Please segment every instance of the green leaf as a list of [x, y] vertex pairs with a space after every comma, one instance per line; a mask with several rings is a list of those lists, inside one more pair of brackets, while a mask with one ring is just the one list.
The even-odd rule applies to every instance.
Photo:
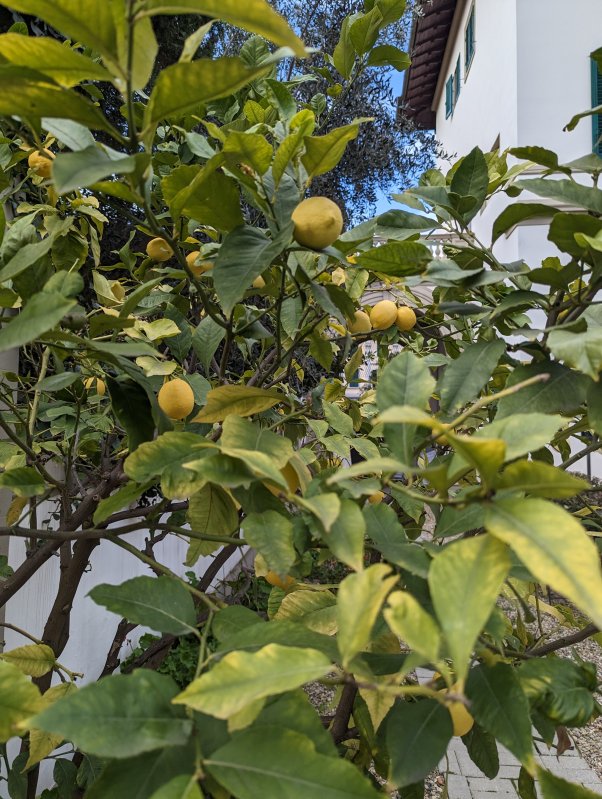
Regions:
[[477, 439], [484, 438], [493, 438], [500, 439], [506, 443], [505, 461], [509, 461], [539, 449], [549, 443], [564, 423], [562, 417], [555, 415], [547, 415], [543, 413], [522, 413], [518, 412], [510, 416], [498, 417], [490, 424], [476, 431], [473, 437]]
[[336, 758], [338, 754], [331, 735], [323, 725], [320, 718], [304, 690], [299, 689], [268, 700], [264, 709], [253, 724], [253, 729], [257, 730], [261, 727], [265, 727], [269, 730], [276, 726], [285, 728], [301, 734], [311, 739], [318, 753]]
[[180, 776], [176, 777], [152, 794], [151, 799], [202, 799], [202, 795], [198, 785], [197, 776]]
[[305, 46], [288, 25], [285, 19], [273, 10], [266, 0], [249, 0], [243, 4], [236, 0], [149, 0], [143, 12], [153, 14], [199, 14], [220, 19], [233, 25], [258, 34], [283, 47], [290, 47], [296, 55], [301, 57], [305, 55]]
[[354, 501], [347, 499], [342, 499], [339, 514], [327, 533], [322, 534], [322, 538], [337, 559], [349, 566], [356, 571], [361, 571], [363, 567], [364, 541], [366, 526], [362, 511]]
[[475, 643], [489, 617], [497, 599], [503, 583], [510, 569], [510, 560], [505, 546], [489, 536], [480, 536], [450, 544], [431, 563], [428, 581], [434, 607], [451, 654], [458, 679], [462, 680], [466, 675]]
[[170, 431], [163, 434], [154, 440], [141, 444], [136, 451], [127, 458], [124, 463], [124, 470], [127, 476], [139, 483], [144, 483], [158, 477], [163, 477], [163, 488], [168, 490], [168, 495], [174, 490], [185, 493], [187, 488], [192, 487], [197, 476], [190, 470], [184, 468], [183, 464], [192, 461], [196, 453], [199, 457], [204, 449], [213, 449], [209, 443], [200, 436], [191, 433]]
[[539, 412], [544, 414], [557, 413], [569, 414], [581, 406], [585, 399], [587, 378], [560, 364], [548, 360], [527, 366], [515, 368], [505, 384], [508, 388], [518, 383], [540, 374], [551, 375], [547, 381], [531, 385], [499, 401], [496, 420], [520, 413]]
[[238, 385], [224, 385], [208, 392], [206, 405], [202, 410], [192, 421], [197, 422], [217, 422], [222, 421], [231, 415], [246, 417], [269, 409], [283, 401], [284, 397], [276, 391]]
[[416, 599], [410, 593], [399, 591], [391, 593], [388, 599], [389, 606], [384, 612], [384, 617], [391, 630], [402, 640], [431, 663], [436, 663], [439, 656], [441, 636], [437, 623], [422, 607]]
[[[8, 0], [3, 4], [16, 11], [36, 17], [45, 21], [74, 41], [83, 43], [99, 53], [114, 66], [117, 62], [118, 54], [118, 35], [116, 23], [116, 3], [105, 0], [53, 0], [52, 4], [43, 0]], [[63, 108], [57, 105], [55, 112], [60, 108], [62, 117]], [[54, 114], [45, 114], [46, 117]]]
[[243, 298], [244, 294], [251, 286], [253, 280], [265, 271], [290, 242], [291, 237], [289, 229], [285, 228], [274, 240], [270, 239], [261, 231], [253, 227], [243, 226], [235, 229], [226, 236], [218, 254], [213, 271], [214, 284], [218, 298], [225, 313], [230, 314], [237, 303]]
[[260, 513], [251, 514], [243, 521], [243, 534], [249, 545], [258, 551], [265, 559], [269, 569], [282, 576], [286, 575], [296, 559], [296, 554], [293, 541], [293, 526], [290, 520], [278, 512], [270, 510]]
[[[553, 218], [549, 228], [548, 239], [556, 245], [562, 252], [566, 252], [580, 259], [585, 256], [583, 242], [579, 243], [578, 239], [585, 235], [596, 237], [602, 229], [602, 219], [583, 213], [569, 212], [571, 213], [557, 213]], [[567, 272], [567, 266], [565, 266], [563, 272]]]
[[347, 576], [340, 584], [337, 600], [338, 637], [337, 642], [345, 669], [353, 657], [364, 649], [370, 641], [371, 633], [386, 596], [397, 582], [397, 576], [391, 576], [391, 568], [384, 564], [374, 564], [361, 572]]
[[267, 464], [278, 469], [283, 468], [293, 455], [293, 447], [290, 440], [246, 419], [232, 415], [224, 421], [220, 444], [223, 453], [244, 460], [250, 457], [252, 459], [246, 463], [253, 468], [253, 456], [262, 455], [265, 459]]
[[360, 13], [350, 26], [349, 31], [349, 36], [358, 55], [363, 56], [374, 46], [378, 37], [383, 20], [382, 14], [376, 5], [371, 10], [366, 13]]
[[153, 410], [147, 393], [140, 384], [129, 379], [115, 380], [107, 376], [106, 382], [111, 400], [112, 410], [117, 420], [126, 432], [128, 437], [128, 445], [130, 452], [134, 452], [141, 444], [153, 440], [155, 433], [155, 423], [153, 417]]
[[357, 259], [358, 264], [364, 268], [376, 272], [396, 277], [402, 277], [422, 274], [427, 266], [432, 260], [433, 256], [429, 248], [419, 242], [390, 241], [383, 245], [361, 253]]
[[130, 621], [157, 631], [178, 636], [183, 635], [196, 634], [197, 625], [195, 608], [191, 595], [181, 583], [168, 576], [152, 577], [140, 576], [118, 585], [102, 584], [95, 587], [88, 594], [96, 604], [101, 605], [110, 611], [126, 618]]
[[408, 54], [400, 49], [392, 45], [380, 45], [372, 49], [369, 55], [367, 62], [369, 66], [389, 66], [400, 72], [409, 68], [411, 60]]
[[444, 705], [434, 699], [425, 699], [414, 702], [397, 701], [386, 720], [386, 734], [387, 748], [390, 758], [390, 780], [399, 787], [403, 788], [419, 781], [435, 768], [445, 753], [449, 742], [453, 734], [453, 726], [450, 714]]
[[43, 74], [27, 68], [5, 64], [0, 66], [0, 78], [3, 88], [0, 98], [0, 116], [18, 116], [37, 119], [52, 117], [60, 111], [62, 118], [80, 123], [93, 130], [103, 130], [115, 135], [115, 131], [99, 109], [81, 95], [72, 90], [62, 87]]
[[538, 196], [581, 207], [602, 215], [602, 193], [596, 188], [591, 188], [570, 180], [559, 180], [552, 178], [538, 178], [540, 179], [518, 180], [514, 185], [521, 189], [528, 191]]
[[41, 702], [40, 691], [15, 665], [0, 661], [0, 742], [6, 742], [12, 737], [19, 734], [17, 725], [38, 711]]
[[148, 481], [141, 485], [131, 482], [123, 486], [110, 496], [100, 501], [94, 514], [93, 519], [95, 525], [99, 525], [107, 519], [113, 514], [127, 507], [140, 498], [154, 483], [154, 481]]
[[486, 511], [485, 524], [489, 532], [509, 545], [540, 583], [550, 586], [571, 601], [598, 626], [602, 626], [602, 575], [597, 548], [580, 523], [569, 513], [557, 505], [541, 499], [506, 499], [493, 502]]
[[271, 163], [274, 153], [273, 148], [263, 135], [256, 133], [247, 133], [236, 131], [230, 131], [223, 146], [223, 152], [237, 164], [241, 163], [250, 166], [260, 175], [264, 175]]
[[435, 537], [440, 538], [451, 537], [472, 530], [476, 530], [483, 526], [483, 520], [484, 516], [483, 509], [479, 504], [475, 503], [461, 509], [450, 506], [444, 508], [438, 521], [434, 533]]
[[424, 578], [428, 575], [430, 560], [423, 548], [417, 544], [410, 543], [402, 526], [399, 522], [395, 511], [389, 506], [384, 504], [365, 506], [363, 513], [366, 523], [368, 537], [372, 540], [378, 550], [388, 562], [395, 564], [412, 573]]
[[564, 330], [554, 330], [549, 334], [548, 343], [551, 352], [560, 360], [589, 376], [597, 383], [602, 365], [602, 328], [591, 328], [584, 332], [574, 333]]
[[341, 501], [338, 495], [334, 493], [325, 493], [310, 497], [305, 498], [297, 497], [297, 503], [315, 516], [327, 533], [329, 533], [339, 514], [341, 509]]
[[[254, 79], [269, 71], [272, 65], [250, 68], [240, 57], [223, 57], [215, 59], [199, 59], [190, 63], [178, 63], [165, 68], [158, 76], [145, 111], [144, 124], [144, 132], [147, 137], [153, 135], [156, 125], [165, 119], [183, 115], [203, 104], [232, 94], [242, 88]], [[200, 4], [196, 3], [195, 13], [199, 13]]]
[[[161, 181], [164, 196], [169, 206], [172, 218], [176, 221], [183, 215], [191, 217], [200, 223], [214, 227], [221, 231], [229, 231], [243, 224], [243, 219], [240, 208], [240, 198], [238, 188], [234, 180], [228, 177], [221, 171], [216, 171], [223, 163], [224, 157], [220, 154], [209, 160], [202, 168], [197, 165], [182, 165], [169, 172]], [[220, 196], [220, 203], [215, 203], [215, 196]]]
[[43, 494], [45, 490], [45, 484], [42, 478], [36, 470], [32, 467], [19, 467], [0, 472], [0, 487], [10, 489], [16, 496], [23, 497], [28, 497], [37, 496]]
[[[239, 518], [235, 503], [229, 493], [220, 486], [212, 484], [204, 486], [191, 497], [187, 517], [193, 532], [212, 535], [229, 536], [239, 528]], [[191, 538], [186, 558], [186, 566], [194, 565], [200, 556], [210, 554], [218, 548], [218, 543], [211, 541], [207, 541]]]
[[102, 66], [53, 38], [40, 36], [25, 36], [14, 33], [0, 34], [0, 61], [6, 61], [14, 65], [35, 69], [46, 75], [62, 86], [69, 88], [85, 80], [110, 81], [112, 77]]
[[546, 204], [536, 203], [512, 203], [500, 214], [493, 225], [492, 236], [492, 243], [494, 243], [504, 234], [516, 226], [529, 219], [540, 218], [549, 219], [555, 213], [555, 209]]
[[589, 722], [595, 710], [595, 701], [592, 692], [596, 686], [596, 670], [594, 665], [590, 663], [580, 664], [565, 658], [534, 658], [522, 663], [518, 672], [519, 680], [532, 708], [544, 715], [557, 726], [580, 727]]
[[343, 78], [349, 79], [354, 65], [356, 56], [354, 48], [349, 35], [349, 30], [351, 18], [347, 15], [343, 21], [341, 28], [341, 35], [333, 53], [333, 62], [335, 68]]
[[187, 742], [192, 728], [191, 722], [180, 708], [173, 707], [172, 701], [178, 690], [176, 685], [170, 678], [148, 670], [139, 670], [130, 675], [109, 676], [97, 683], [88, 685], [44, 710], [32, 720], [32, 725], [45, 731], [60, 734], [88, 753], [101, 757], [121, 759], [165, 747], [183, 745]]
[[167, 746], [162, 751], [146, 753], [134, 758], [110, 761], [88, 789], [86, 793], [86, 799], [146, 799], [167, 782], [184, 773], [191, 773], [194, 769], [194, 750], [190, 747], [179, 747]]
[[53, 292], [42, 292], [33, 296], [19, 314], [0, 329], [0, 352], [20, 347], [35, 340], [55, 327], [76, 304], [76, 300], [66, 298], [61, 294]]
[[591, 381], [588, 386], [587, 391], [587, 399], [586, 404], [588, 411], [588, 419], [591, 429], [600, 436], [602, 436], [602, 381], [595, 382]]
[[357, 138], [361, 124], [370, 120], [361, 118], [348, 125], [334, 129], [324, 136], [316, 137], [304, 137], [306, 151], [301, 160], [308, 174], [308, 179], [321, 175], [330, 171], [337, 165], [343, 156], [349, 142]]
[[48, 646], [44, 644], [29, 644], [3, 653], [0, 657], [5, 661], [13, 665], [25, 674], [35, 678], [43, 676], [52, 670], [56, 663], [56, 659], [53, 650]]
[[471, 702], [471, 713], [479, 724], [505, 746], [531, 771], [534, 766], [529, 705], [512, 666], [503, 663], [499, 663], [491, 668], [481, 665], [470, 670], [466, 687], [466, 693]]
[[499, 480], [497, 488], [515, 488], [519, 491], [535, 496], [556, 499], [566, 499], [581, 493], [590, 487], [589, 483], [549, 464], [536, 461], [521, 460], [507, 466]]
[[[413, 352], [405, 351], [395, 357], [385, 366], [378, 380], [376, 395], [378, 407], [381, 412], [392, 406], [399, 405], [410, 405], [423, 411], [435, 387], [435, 381], [426, 365]], [[416, 424], [406, 424], [400, 430], [385, 425], [385, 435], [388, 443], [404, 462], [412, 463], [413, 443], [416, 431]]]
[[544, 799], [597, 799], [600, 793], [596, 793], [583, 786], [572, 783], [538, 766], [537, 771], [537, 776], [543, 795]]
[[204, 368], [206, 373], [208, 373], [210, 364], [213, 357], [225, 335], [225, 328], [220, 325], [207, 315], [200, 323], [194, 332], [192, 338], [192, 346], [200, 362]]
[[439, 385], [439, 391], [442, 411], [452, 412], [478, 397], [479, 393], [487, 383], [502, 356], [506, 350], [506, 342], [499, 340], [489, 342], [481, 342], [468, 346], [457, 359], [447, 366]]
[[261, 699], [291, 690], [327, 674], [332, 668], [330, 659], [317, 650], [269, 644], [255, 653], [232, 652], [219, 661], [212, 669], [193, 681], [187, 688], [174, 699], [174, 704], [181, 704], [217, 718], [227, 719]]
[[460, 161], [451, 181], [450, 191], [462, 197], [473, 197], [476, 201], [470, 209], [462, 214], [464, 220], [468, 222], [476, 216], [486, 199], [489, 182], [487, 163], [481, 150], [476, 146], [469, 154]]
[[490, 779], [494, 779], [499, 772], [500, 765], [499, 760], [499, 754], [496, 742], [493, 735], [481, 728], [479, 724], [475, 723], [470, 731], [462, 739], [465, 744], [470, 758], [475, 765]]
[[76, 152], [57, 155], [53, 163], [53, 182], [59, 194], [66, 194], [77, 189], [88, 187], [103, 179], [113, 175], [130, 174], [139, 169], [147, 159], [143, 156], [129, 156], [118, 158], [112, 158], [100, 146], [96, 145]]
[[275, 726], [250, 730], [238, 735], [204, 761], [204, 765], [212, 776], [231, 793], [241, 799], [256, 799], [260, 797], [285, 796], [289, 799], [307, 799], [318, 795], [323, 799], [377, 799], [380, 795], [350, 762], [318, 753], [309, 737], [281, 727]]

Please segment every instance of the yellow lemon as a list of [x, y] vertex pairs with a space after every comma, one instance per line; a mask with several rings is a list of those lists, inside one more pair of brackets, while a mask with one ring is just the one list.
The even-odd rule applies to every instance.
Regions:
[[160, 390], [158, 396], [158, 402], [161, 409], [170, 419], [177, 420], [181, 420], [189, 416], [193, 409], [195, 404], [193, 391], [189, 384], [181, 379], [177, 378], [164, 384]]
[[407, 306], [403, 306], [397, 309], [397, 317], [395, 323], [399, 330], [407, 332], [413, 329], [416, 323], [417, 319], [416, 315], [413, 309]]
[[452, 718], [453, 726], [453, 735], [462, 737], [467, 734], [472, 728], [474, 724], [474, 719], [462, 702], [457, 701], [455, 702], [450, 702], [446, 705]]
[[339, 237], [343, 230], [343, 218], [340, 208], [328, 198], [318, 196], [303, 200], [295, 209], [292, 214], [292, 218], [294, 225], [294, 238], [300, 245], [317, 250], [321, 250], [333, 244]]
[[370, 317], [366, 312], [359, 310], [355, 312], [353, 319], [349, 323], [349, 332], [353, 334], [364, 333], [370, 332], [372, 328]]
[[195, 263], [201, 254], [200, 251], [195, 251], [188, 254], [186, 257], [187, 264], [191, 272], [197, 277], [199, 277], [212, 269], [214, 265], [212, 261], [202, 261], [199, 263]]
[[379, 490], [375, 492], [368, 497], [368, 502], [371, 504], [381, 504], [385, 497], [385, 493]]
[[35, 151], [30, 154], [28, 158], [28, 167], [39, 176], [47, 179], [51, 177], [52, 171], [52, 161], [55, 157], [51, 150], [46, 148], [39, 151]]
[[105, 395], [106, 391], [106, 384], [102, 379], [94, 377], [89, 377], [84, 380], [84, 386], [86, 390], [91, 391], [95, 387], [97, 394], [101, 397]]
[[296, 584], [296, 580], [291, 575], [286, 575], [283, 579], [276, 573], [272, 571], [268, 571], [264, 578], [270, 585], [280, 588], [284, 591], [288, 591]]
[[397, 316], [397, 307], [394, 302], [387, 300], [382, 300], [373, 307], [370, 313], [370, 320], [373, 328], [376, 329], [383, 330], [388, 328], [396, 322]]
[[[293, 466], [288, 462], [280, 471], [286, 482], [290, 493], [295, 494], [300, 487], [300, 483], [298, 475]], [[275, 496], [277, 496], [281, 493], [282, 489], [278, 487], [266, 483], [266, 486], [271, 493]]]
[[252, 284], [252, 288], [259, 290], [265, 288], [265, 281], [262, 276], [258, 276], [253, 282]]
[[169, 244], [162, 238], [155, 238], [148, 242], [146, 249], [148, 257], [157, 262], [164, 262], [169, 260], [173, 255], [173, 250]]

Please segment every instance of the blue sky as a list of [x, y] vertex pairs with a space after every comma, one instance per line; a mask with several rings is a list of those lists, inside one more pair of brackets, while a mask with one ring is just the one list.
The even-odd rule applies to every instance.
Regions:
[[[396, 98], [401, 95], [402, 92], [405, 73], [401, 73], [397, 71], [392, 71], [390, 79], [391, 85], [394, 90], [394, 94]], [[379, 214], [391, 209], [393, 207], [400, 208], [399, 204], [394, 203], [383, 193], [377, 202], [376, 211]]]

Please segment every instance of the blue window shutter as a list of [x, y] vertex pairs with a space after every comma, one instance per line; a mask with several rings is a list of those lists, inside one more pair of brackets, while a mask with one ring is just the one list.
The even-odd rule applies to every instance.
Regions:
[[445, 89], [446, 105], [446, 119], [453, 113], [454, 99], [454, 80], [452, 75], [447, 80]]
[[458, 58], [455, 69], [454, 80], [454, 105], [460, 95], [461, 87], [461, 60], [459, 56]]
[[475, 8], [473, 3], [465, 30], [465, 65], [467, 69], [473, 60], [475, 49]]
[[[597, 61], [591, 58], [592, 76], [592, 107], [596, 107], [602, 105], [602, 73]], [[592, 116], [593, 136], [593, 151], [602, 157], [602, 114], [597, 114]]]

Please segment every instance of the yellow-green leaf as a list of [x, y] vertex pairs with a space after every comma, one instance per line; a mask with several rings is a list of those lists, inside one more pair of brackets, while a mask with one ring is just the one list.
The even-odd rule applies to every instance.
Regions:
[[519, 491], [536, 496], [557, 499], [566, 499], [581, 493], [591, 487], [588, 482], [552, 465], [537, 461], [520, 460], [509, 465], [500, 476], [497, 488], [514, 488]]
[[280, 46], [291, 47], [297, 56], [305, 56], [305, 46], [280, 15], [264, 0], [210, 0], [148, 0], [142, 13], [155, 14], [200, 14], [216, 18], [265, 37]]
[[46, 674], [54, 668], [56, 660], [53, 650], [48, 646], [44, 644], [31, 644], [16, 648], [2, 654], [2, 658], [5, 662], [9, 662], [25, 674], [36, 678], [41, 677]]
[[102, 66], [64, 44], [53, 38], [37, 36], [25, 36], [14, 33], [6, 33], [0, 36], [0, 62], [5, 61], [14, 65], [32, 68], [51, 78], [59, 84], [68, 88], [86, 80], [111, 81], [111, 76]]
[[[237, 530], [239, 525], [238, 513], [234, 502], [229, 493], [219, 486], [207, 484], [192, 496], [189, 503], [188, 518], [192, 531], [201, 534], [228, 536]], [[186, 558], [186, 565], [191, 566], [202, 556], [211, 554], [220, 546], [218, 542], [191, 538]]]
[[492, 503], [485, 513], [485, 525], [489, 532], [510, 546], [539, 582], [550, 586], [571, 601], [598, 626], [602, 627], [602, 575], [597, 548], [578, 521], [561, 507], [544, 499], [506, 499]]
[[385, 620], [393, 632], [413, 649], [432, 663], [436, 662], [439, 656], [441, 634], [437, 624], [433, 618], [423, 609], [414, 596], [406, 592], [396, 591], [389, 596], [388, 601], [389, 606], [384, 612]]
[[369, 642], [374, 625], [386, 596], [397, 582], [397, 576], [391, 576], [391, 568], [384, 564], [374, 564], [363, 571], [346, 577], [340, 585], [337, 600], [337, 615], [339, 632], [337, 641], [345, 669], [355, 655], [362, 651]]
[[459, 679], [463, 679], [466, 675], [475, 642], [491, 613], [510, 567], [507, 549], [502, 543], [489, 536], [481, 536], [453, 543], [434, 559], [430, 567], [428, 580], [433, 604], [452, 657], [455, 671]]
[[197, 711], [223, 719], [227, 719], [260, 699], [295, 689], [328, 673], [332, 667], [330, 659], [317, 650], [269, 644], [255, 653], [236, 651], [227, 655], [208, 672], [192, 682], [186, 689], [173, 700], [175, 704], [183, 704]]
[[246, 417], [266, 410], [283, 401], [284, 397], [275, 391], [239, 385], [226, 385], [208, 391], [206, 405], [192, 421], [209, 423], [222, 421], [231, 415]]
[[12, 737], [19, 734], [18, 725], [38, 711], [40, 707], [40, 693], [37, 687], [14, 665], [0, 661], [0, 742], [6, 742]]
[[[29, 756], [26, 765], [26, 769], [38, 763], [45, 758], [62, 743], [64, 737], [60, 734], [51, 734], [35, 728], [31, 728], [29, 732]], [[58, 700], [77, 690], [76, 684], [70, 682], [64, 682], [52, 687], [42, 695], [40, 702], [39, 709], [44, 709], [48, 707]]]
[[337, 128], [322, 137], [305, 137], [306, 152], [302, 159], [303, 164], [308, 174], [309, 179], [330, 171], [337, 165], [343, 156], [349, 142], [356, 138], [362, 123], [372, 121], [368, 118], [361, 118], [348, 125]]

